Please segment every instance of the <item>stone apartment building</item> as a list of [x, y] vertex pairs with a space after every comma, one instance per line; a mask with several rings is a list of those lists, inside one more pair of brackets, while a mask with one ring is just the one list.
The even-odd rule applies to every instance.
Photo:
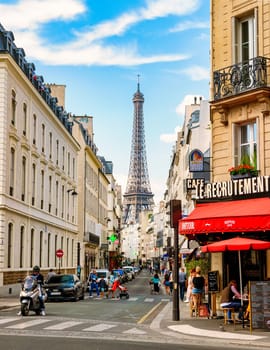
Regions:
[[[43, 77], [36, 74], [34, 64], [26, 61], [24, 50], [15, 46], [13, 33], [0, 26], [0, 150], [0, 215], [1, 219], [0, 232], [0, 285], [11, 283], [16, 283], [18, 278], [22, 278], [35, 265], [39, 265], [44, 273], [50, 268], [60, 268], [66, 271], [74, 271], [77, 259], [78, 226], [77, 219], [77, 197], [72, 195], [72, 191], [76, 191], [78, 178], [77, 169], [77, 156], [80, 146], [72, 135], [72, 122], [62, 106], [58, 105], [56, 98], [51, 95], [50, 88], [45, 85]], [[65, 253], [60, 262], [54, 253], [58, 249], [62, 249]]]

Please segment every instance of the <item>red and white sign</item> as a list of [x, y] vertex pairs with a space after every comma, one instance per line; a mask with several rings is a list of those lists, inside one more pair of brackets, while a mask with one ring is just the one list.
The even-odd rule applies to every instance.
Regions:
[[56, 249], [56, 255], [58, 258], [62, 258], [64, 254], [64, 251], [62, 249], [58, 249], [57, 251]]

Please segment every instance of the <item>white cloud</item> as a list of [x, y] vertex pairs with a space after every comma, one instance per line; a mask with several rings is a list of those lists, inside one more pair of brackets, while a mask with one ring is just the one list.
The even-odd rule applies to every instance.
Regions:
[[205, 29], [210, 27], [210, 26], [209, 22], [191, 21], [184, 21], [186, 22], [181, 22], [175, 26], [175, 27], [170, 30], [170, 32], [180, 32], [188, 30], [201, 29]]
[[174, 143], [177, 139], [177, 134], [180, 130], [181, 128], [178, 126], [177, 126], [174, 131], [174, 133], [170, 134], [161, 134], [160, 136], [160, 140], [165, 143]]
[[183, 73], [188, 76], [191, 80], [195, 81], [206, 80], [206, 79], [209, 80], [210, 73], [209, 70], [199, 66], [193, 66], [180, 71]]
[[185, 114], [185, 109], [187, 105], [189, 105], [194, 104], [195, 98], [196, 96], [197, 102], [198, 104], [200, 99], [200, 98], [204, 99], [204, 97], [200, 95], [195, 95], [189, 94], [191, 95], [186, 95], [177, 107], [176, 106], [176, 111], [180, 116], [184, 116]]
[[14, 4], [0, 4], [1, 20], [5, 19], [5, 26], [14, 30], [25, 30], [29, 31], [34, 30], [45, 23], [57, 20], [73, 20], [77, 15], [82, 14], [86, 11], [86, 8], [83, 0], [21, 0]]
[[183, 0], [148, 0], [145, 7], [138, 8], [107, 21], [103, 22], [91, 27], [87, 30], [70, 34], [72, 39], [68, 42], [57, 45], [51, 44], [50, 40], [39, 36], [43, 25], [53, 21], [71, 21], [88, 10], [83, 0], [21, 0], [15, 4], [7, 5], [0, 5], [1, 20], [3, 20], [5, 28], [9, 30], [16, 30], [15, 37], [17, 46], [24, 47], [27, 57], [52, 65], [111, 65], [130, 66], [160, 62], [168, 62], [184, 60], [188, 58], [186, 55], [169, 53], [144, 57], [139, 54], [136, 45], [129, 44], [122, 47], [110, 45], [106, 45], [102, 40], [118, 35], [122, 35], [132, 26], [142, 21], [174, 15], [185, 15], [194, 11], [199, 7], [199, 0], [190, 0], [187, 2]]

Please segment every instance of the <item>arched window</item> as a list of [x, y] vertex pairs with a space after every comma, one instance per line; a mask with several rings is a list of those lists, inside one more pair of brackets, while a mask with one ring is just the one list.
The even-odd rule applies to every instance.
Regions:
[[36, 165], [34, 162], [32, 165], [32, 205], [35, 205], [35, 200], [36, 184]]
[[43, 254], [43, 231], [40, 231], [40, 235], [39, 250], [39, 264], [40, 268], [42, 266]]

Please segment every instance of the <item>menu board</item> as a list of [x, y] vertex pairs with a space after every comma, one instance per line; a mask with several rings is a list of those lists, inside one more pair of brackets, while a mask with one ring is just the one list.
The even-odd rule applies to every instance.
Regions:
[[270, 331], [270, 281], [251, 281], [250, 284], [250, 291], [251, 313], [251, 320], [253, 328], [258, 328], [265, 329]]
[[219, 272], [217, 271], [211, 271], [209, 272], [208, 273], [208, 292], [218, 292], [219, 290]]

